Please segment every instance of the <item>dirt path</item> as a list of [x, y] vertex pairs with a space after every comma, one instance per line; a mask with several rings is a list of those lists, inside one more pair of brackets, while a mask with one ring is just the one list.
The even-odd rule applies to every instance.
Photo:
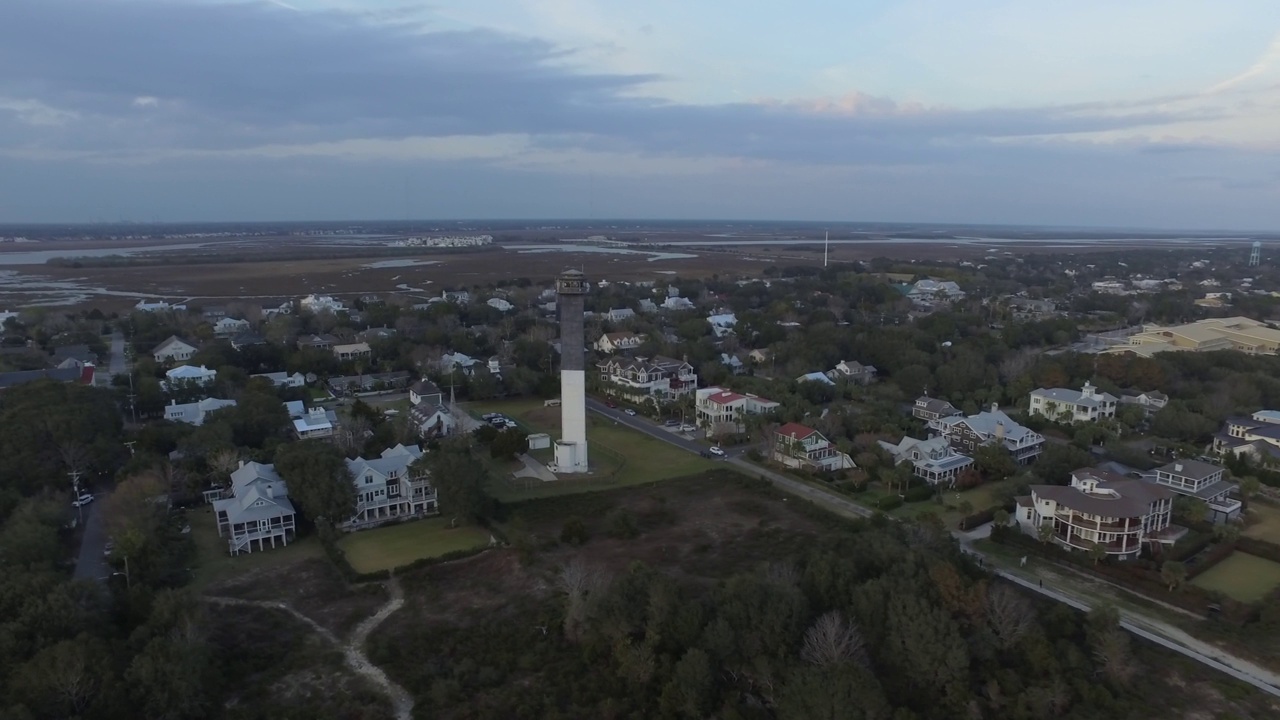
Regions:
[[272, 601], [257, 601], [215, 596], [206, 596], [205, 600], [213, 604], [248, 606], [282, 611], [291, 615], [313, 629], [316, 633], [342, 650], [347, 664], [356, 672], [373, 682], [390, 698], [396, 720], [412, 720], [414, 703], [412, 696], [403, 688], [394, 682], [377, 666], [368, 659], [364, 647], [368, 637], [373, 630], [404, 604], [404, 595], [398, 579], [392, 576], [387, 585], [390, 595], [389, 601], [374, 614], [360, 623], [353, 632], [350, 638], [344, 641], [330, 631], [284, 602]]

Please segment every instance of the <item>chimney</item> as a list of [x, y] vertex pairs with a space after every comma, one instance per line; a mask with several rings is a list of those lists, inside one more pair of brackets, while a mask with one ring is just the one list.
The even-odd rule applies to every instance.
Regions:
[[990, 412], [994, 413], [999, 411], [999, 407], [997, 402], [992, 402], [990, 408]]
[[239, 460], [238, 466], [239, 468], [243, 468], [245, 466], [245, 462], [242, 458], [241, 460]]
[[1182, 472], [1183, 470], [1183, 465], [1180, 463], [1176, 463], [1174, 466], [1174, 470], [1177, 472]]
[[269, 499], [274, 499], [274, 489], [273, 485], [269, 484], [266, 487], [266, 494]]
[[998, 421], [995, 428], [995, 436], [998, 441], [1003, 441], [1005, 437], [1005, 428], [1002, 421]]
[[171, 399], [171, 406], [176, 406], [176, 399]]

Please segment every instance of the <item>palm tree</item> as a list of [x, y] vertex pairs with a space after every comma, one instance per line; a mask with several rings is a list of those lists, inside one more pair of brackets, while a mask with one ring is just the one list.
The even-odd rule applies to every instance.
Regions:
[[1094, 542], [1089, 548], [1088, 552], [1095, 565], [1105, 558], [1107, 554], [1106, 547], [1102, 544], [1098, 542]]

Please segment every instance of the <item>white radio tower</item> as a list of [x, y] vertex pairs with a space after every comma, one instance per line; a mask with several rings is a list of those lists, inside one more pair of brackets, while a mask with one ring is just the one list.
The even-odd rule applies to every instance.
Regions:
[[824, 231], [824, 268], [827, 267], [828, 263], [829, 235], [829, 231]]
[[1248, 265], [1251, 267], [1257, 267], [1260, 263], [1260, 251], [1261, 245], [1260, 241], [1255, 241], [1252, 245], [1252, 247]]

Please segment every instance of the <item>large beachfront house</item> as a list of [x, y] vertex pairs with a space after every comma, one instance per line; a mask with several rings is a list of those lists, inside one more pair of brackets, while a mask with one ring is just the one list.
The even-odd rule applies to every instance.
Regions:
[[1172, 545], [1184, 531], [1170, 525], [1174, 492], [1159, 485], [1131, 479], [1094, 469], [1082, 469], [1073, 472], [1070, 486], [1046, 485], [1030, 485], [1031, 494], [1017, 498], [1016, 520], [1025, 532], [1038, 535], [1040, 527], [1047, 525], [1053, 527], [1052, 540], [1071, 550], [1089, 551], [1100, 544], [1108, 556], [1123, 560], [1138, 557], [1144, 547], [1157, 543]]
[[973, 464], [972, 458], [954, 451], [945, 437], [938, 436], [924, 441], [905, 436], [897, 445], [884, 441], [879, 441], [879, 445], [893, 457], [895, 465], [909, 461], [913, 467], [913, 474], [935, 485], [953, 486], [960, 473]]
[[848, 455], [840, 451], [816, 430], [796, 423], [788, 423], [776, 429], [772, 457], [775, 461], [792, 468], [802, 468], [820, 471], [835, 471], [855, 468], [856, 466]]
[[362, 529], [390, 522], [405, 520], [438, 513], [437, 492], [430, 482], [428, 473], [413, 464], [422, 456], [422, 450], [417, 446], [401, 445], [383, 451], [380, 457], [372, 459], [357, 458], [346, 462], [358, 497], [356, 511], [350, 519], [339, 526], [347, 530]]
[[779, 407], [779, 403], [751, 394], [736, 393], [721, 387], [710, 387], [696, 390], [695, 396], [696, 426], [704, 429], [708, 437], [728, 435], [742, 435], [747, 431], [744, 419], [745, 415], [761, 415], [769, 413]]
[[231, 473], [231, 486], [220, 493], [211, 491], [219, 536], [227, 540], [230, 554], [234, 555], [287, 545], [294, 535], [296, 524], [296, 512], [288, 497], [287, 487], [272, 465], [241, 461], [239, 469]]
[[947, 417], [936, 421], [936, 428], [956, 451], [972, 455], [981, 445], [996, 444], [1008, 451], [1015, 461], [1020, 464], [1032, 462], [1042, 451], [1045, 441], [1043, 436], [1015, 422], [993, 404], [990, 410], [966, 417]]
[[656, 355], [653, 359], [637, 358], [612, 358], [597, 365], [601, 379], [607, 383], [609, 392], [640, 402], [653, 398], [664, 400], [678, 398], [693, 392], [697, 386], [697, 376], [691, 364], [685, 361]]
[[1086, 382], [1079, 391], [1062, 388], [1040, 388], [1030, 392], [1029, 411], [1030, 416], [1041, 416], [1055, 422], [1071, 423], [1076, 422], [1095, 422], [1101, 419], [1114, 417], [1118, 401], [1116, 397], [1108, 393], [1099, 393], [1091, 383]]
[[1237, 484], [1226, 480], [1224, 468], [1196, 460], [1179, 460], [1156, 469], [1152, 482], [1167, 487], [1176, 493], [1204, 501], [1209, 509], [1209, 519], [1218, 524], [1226, 523], [1239, 517], [1242, 507], [1242, 502], [1229, 496], [1238, 488]]

